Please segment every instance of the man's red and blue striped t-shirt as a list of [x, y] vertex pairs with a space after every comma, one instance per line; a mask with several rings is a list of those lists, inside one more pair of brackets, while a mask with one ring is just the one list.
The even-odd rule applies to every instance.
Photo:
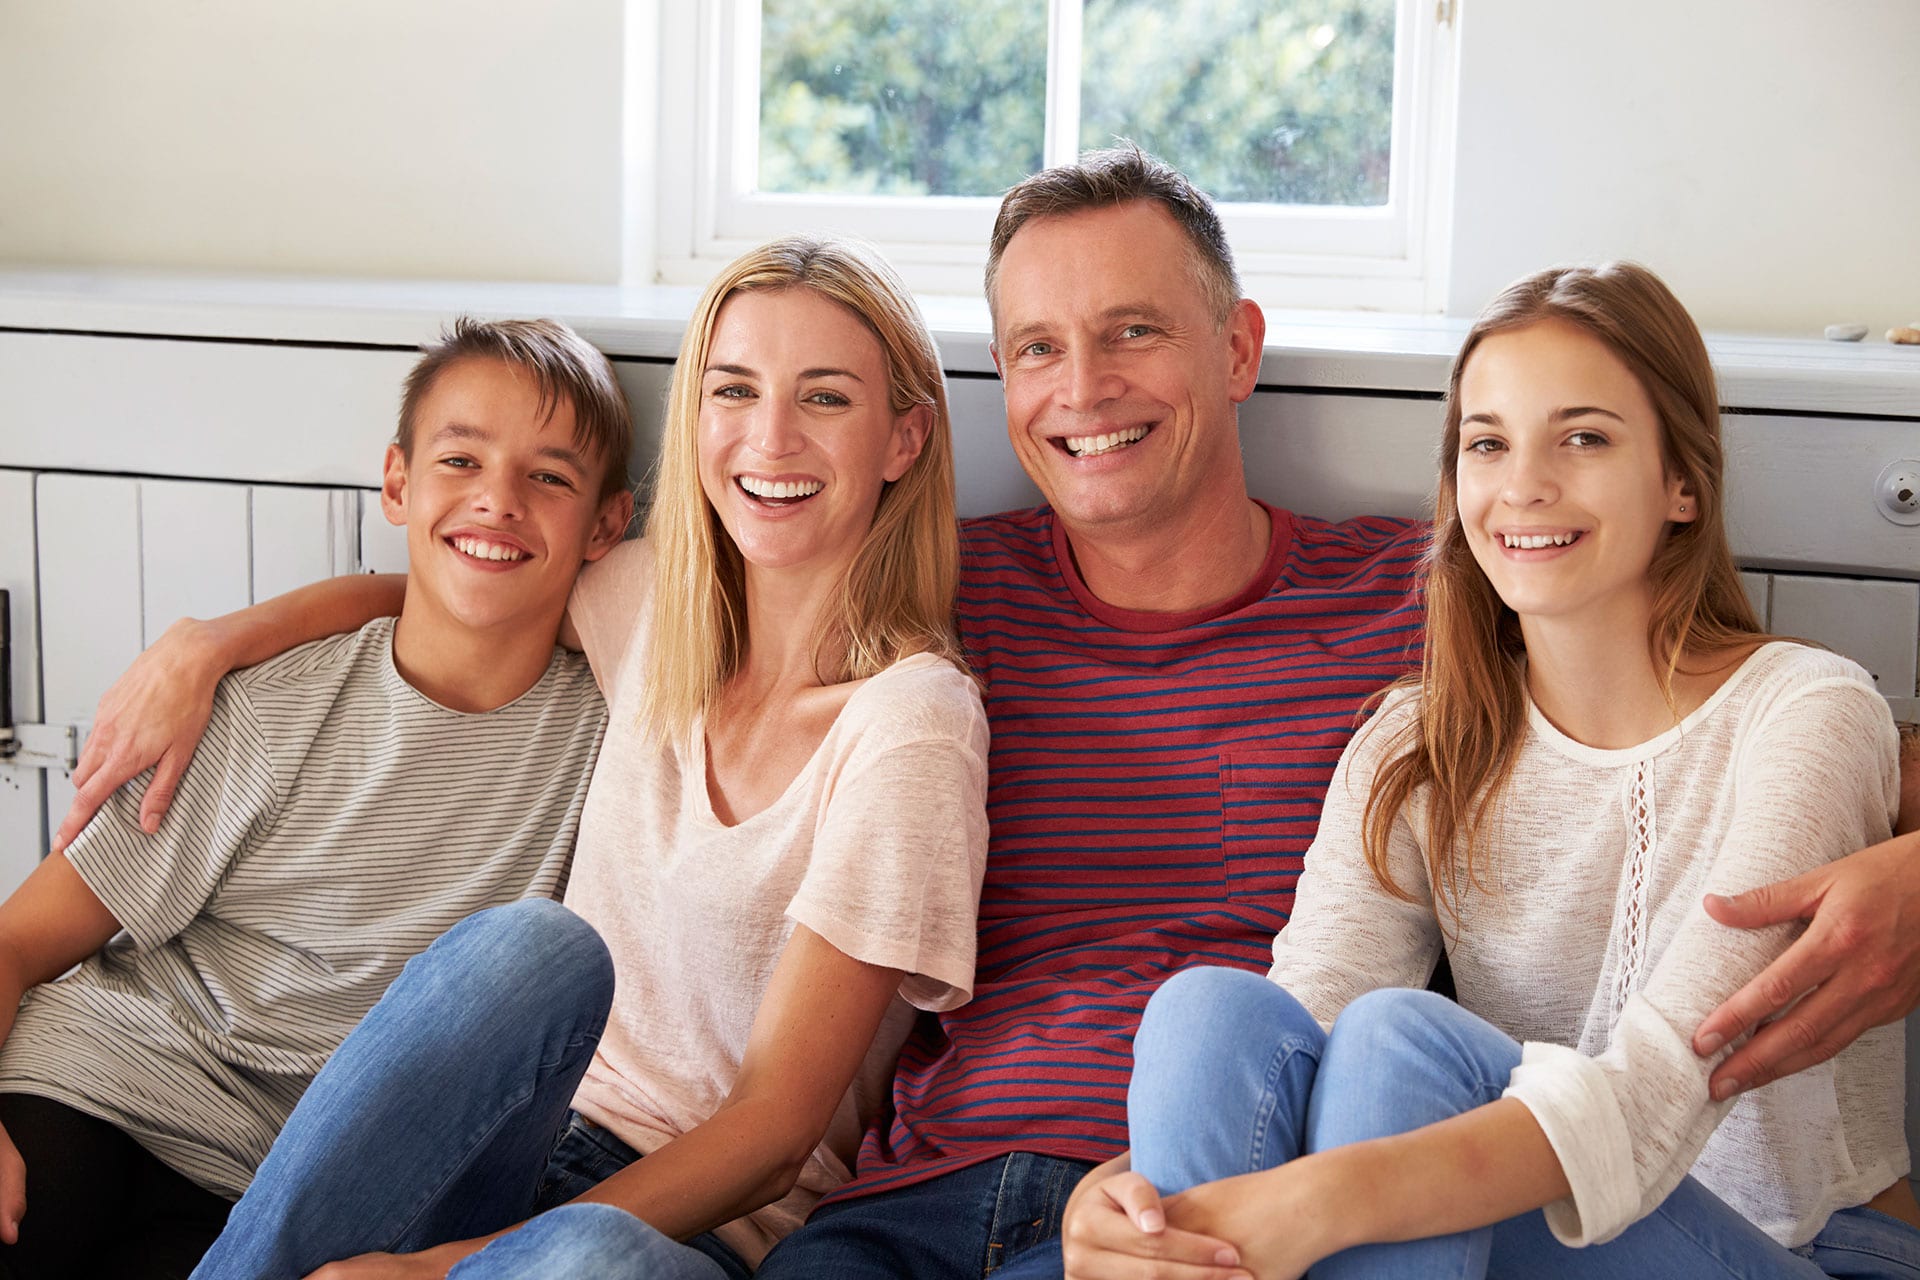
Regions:
[[1198, 962], [1265, 971], [1334, 769], [1364, 699], [1416, 664], [1422, 617], [1415, 590], [1425, 528], [1376, 517], [1334, 524], [1273, 509], [1270, 552], [1254, 582], [1236, 599], [1192, 615], [1144, 614], [1115, 609], [1094, 598], [1077, 576], [1059, 523], [1043, 508], [965, 522], [958, 618], [968, 658], [984, 681], [991, 736], [988, 799], [990, 850], [981, 905], [975, 998], [965, 1007], [919, 1021], [899, 1060], [891, 1114], [867, 1133], [846, 1197], [898, 1187], [1015, 1150], [1097, 1162], [1126, 1145], [1125, 1103], [1133, 1037], [1147, 998], [1171, 973]]

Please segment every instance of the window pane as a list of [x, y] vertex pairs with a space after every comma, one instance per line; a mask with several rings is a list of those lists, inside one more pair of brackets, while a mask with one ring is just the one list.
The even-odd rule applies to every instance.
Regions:
[[762, 191], [903, 195], [995, 195], [1041, 165], [1045, 113], [1046, 5], [1032, 0], [974, 0], [964, 5], [902, 4], [895, 0], [763, 0], [759, 186]]
[[1218, 200], [1289, 204], [1362, 206], [1387, 202], [1391, 135], [1395, 12], [1394, 0], [1215, 0], [1207, 4], [1168, 5], [1162, 0], [1084, 0], [1081, 146], [1100, 148], [1123, 136], [1176, 165]]

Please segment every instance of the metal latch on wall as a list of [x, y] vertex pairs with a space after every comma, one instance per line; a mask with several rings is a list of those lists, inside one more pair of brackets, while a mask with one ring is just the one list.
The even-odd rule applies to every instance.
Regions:
[[12, 651], [10, 621], [10, 593], [0, 588], [0, 763], [30, 768], [41, 768], [71, 771], [77, 764], [80, 731], [75, 725], [15, 724], [12, 689]]

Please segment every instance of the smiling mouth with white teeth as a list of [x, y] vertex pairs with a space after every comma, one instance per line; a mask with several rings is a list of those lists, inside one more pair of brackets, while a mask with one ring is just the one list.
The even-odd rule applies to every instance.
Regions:
[[808, 499], [824, 489], [824, 482], [816, 480], [792, 481], [769, 481], [749, 476], [735, 476], [735, 484], [751, 498], [760, 503], [771, 506], [789, 506]]
[[1144, 424], [1109, 433], [1083, 436], [1057, 437], [1055, 442], [1070, 456], [1081, 458], [1100, 456], [1129, 447], [1147, 436], [1152, 428]]
[[1579, 532], [1548, 534], [1524, 534], [1504, 533], [1500, 535], [1503, 546], [1508, 549], [1542, 549], [1550, 547], [1561, 547], [1571, 545], [1584, 535]]
[[509, 562], [527, 559], [530, 554], [512, 546], [469, 536], [454, 536], [448, 540], [459, 552], [476, 559]]

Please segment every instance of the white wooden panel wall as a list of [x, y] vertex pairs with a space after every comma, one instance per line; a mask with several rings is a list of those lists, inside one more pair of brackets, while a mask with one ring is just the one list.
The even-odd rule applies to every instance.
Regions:
[[[12, 655], [11, 672], [14, 718], [22, 723], [39, 720], [40, 673], [37, 636], [36, 582], [33, 474], [23, 471], [0, 470], [0, 587], [8, 591]], [[9, 893], [28, 874], [38, 859], [44, 832], [44, 790], [41, 770], [0, 764], [0, 894]]]
[[354, 491], [265, 486], [251, 488], [252, 542], [251, 600], [264, 600], [301, 585], [354, 570], [360, 495]]
[[1008, 441], [1004, 397], [999, 379], [967, 376], [949, 378], [948, 393], [956, 456], [957, 501], [960, 515], [973, 516], [1038, 505], [1043, 498], [1021, 468]]
[[148, 480], [139, 482], [143, 630], [142, 647], [156, 640], [174, 620], [184, 617], [204, 618], [227, 613], [251, 603], [251, 574], [250, 488], [245, 485]]

